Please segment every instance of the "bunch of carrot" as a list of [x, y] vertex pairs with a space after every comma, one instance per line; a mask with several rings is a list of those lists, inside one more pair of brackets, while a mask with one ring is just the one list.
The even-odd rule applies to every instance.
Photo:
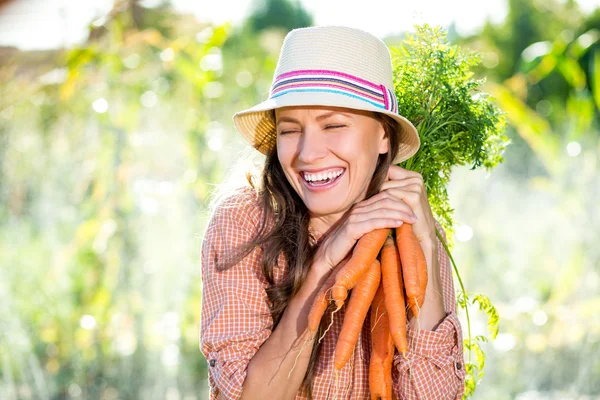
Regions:
[[332, 275], [325, 283], [314, 300], [309, 316], [308, 329], [312, 335], [316, 334], [322, 317], [330, 301], [334, 301], [338, 310], [342, 307], [348, 295], [348, 291], [352, 290], [352, 294], [348, 303], [341, 331], [336, 346], [334, 358], [334, 368], [336, 372], [342, 369], [351, 356], [368, 312], [371, 312], [372, 349], [370, 363], [369, 382], [372, 399], [392, 399], [391, 369], [395, 346], [405, 358], [407, 350], [406, 325], [407, 318], [405, 306], [406, 302], [417, 319], [423, 303], [427, 284], [427, 266], [424, 254], [410, 224], [405, 223], [396, 229], [395, 241], [391, 229], [377, 229], [363, 236], [354, 247], [351, 258], [344, 260], [337, 273]]

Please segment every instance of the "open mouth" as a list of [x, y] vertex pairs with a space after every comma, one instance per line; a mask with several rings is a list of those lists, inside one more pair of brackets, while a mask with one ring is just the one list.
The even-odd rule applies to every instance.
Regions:
[[343, 175], [344, 175], [345, 169], [342, 169], [334, 172], [330, 172], [323, 174], [312, 174], [302, 173], [301, 175], [304, 182], [310, 187], [324, 187], [335, 183], [340, 180]]

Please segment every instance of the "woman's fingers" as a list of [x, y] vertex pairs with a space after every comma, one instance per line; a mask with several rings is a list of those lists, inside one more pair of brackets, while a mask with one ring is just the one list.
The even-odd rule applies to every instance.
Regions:
[[401, 180], [413, 177], [420, 177], [422, 181], [422, 175], [417, 172], [405, 169], [395, 165], [391, 165], [388, 169], [388, 173], [387, 178], [390, 180]]
[[405, 222], [401, 220], [402, 219], [381, 217], [382, 218], [371, 218], [360, 221], [349, 222], [346, 228], [350, 237], [354, 240], [358, 240], [364, 235], [377, 229], [383, 229], [387, 228], [392, 229], [400, 226]]
[[401, 204], [406, 204], [412, 212], [416, 215], [423, 209], [423, 201], [427, 202], [427, 196], [422, 186], [418, 184], [409, 184], [408, 186], [389, 188], [379, 194], [386, 198], [390, 198], [399, 204], [398, 206], [393, 206], [393, 208], [398, 208]]
[[415, 221], [412, 217], [413, 213], [409, 206], [404, 205], [401, 210], [389, 207], [373, 207], [351, 216], [349, 219], [349, 223], [359, 223], [374, 219], [380, 219], [399, 220], [411, 223]]
[[392, 180], [384, 182], [381, 187], [380, 192], [392, 188], [407, 187], [405, 186], [416, 185], [423, 186], [423, 179], [420, 177], [411, 177], [406, 179], [398, 180]]
[[412, 208], [417, 207], [420, 205], [422, 197], [422, 188], [417, 185], [411, 185], [401, 188], [391, 188], [386, 191], [393, 197], [395, 201], [401, 201], [407, 204]]
[[[418, 177], [413, 177], [405, 179], [389, 181], [385, 182], [380, 190], [380, 192], [365, 200], [357, 204], [358, 207], [363, 207], [371, 205], [376, 202], [387, 197], [390, 191], [394, 189], [402, 189], [415, 192], [420, 193], [425, 191], [422, 178]], [[398, 196], [398, 192], [395, 192], [397, 198]]]
[[386, 207], [391, 206], [392, 208], [396, 208], [395, 202], [397, 202], [398, 196], [397, 194], [393, 194], [390, 190], [386, 190], [378, 193], [369, 199], [363, 201], [359, 203], [355, 206], [356, 212], [364, 212], [365, 210], [369, 210], [375, 207]]
[[406, 202], [401, 199], [402, 194], [398, 193], [393, 193], [390, 191], [385, 191], [379, 199], [366, 205], [362, 205], [361, 207], [357, 208], [354, 214], [359, 215], [384, 212], [387, 210], [393, 210], [401, 212], [407, 215], [414, 215], [414, 211]]

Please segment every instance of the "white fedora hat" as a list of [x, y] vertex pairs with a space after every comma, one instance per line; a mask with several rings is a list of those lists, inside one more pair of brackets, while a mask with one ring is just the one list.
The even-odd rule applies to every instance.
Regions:
[[266, 156], [276, 143], [276, 129], [271, 110], [287, 106], [317, 105], [343, 107], [360, 110], [366, 110], [386, 114], [398, 122], [401, 132], [399, 152], [392, 163], [397, 164], [409, 158], [416, 153], [420, 146], [419, 134], [413, 124], [404, 117], [398, 114], [398, 104], [393, 84], [392, 64], [389, 50], [383, 41], [368, 33], [358, 29], [341, 26], [319, 26], [294, 29], [287, 34], [283, 42], [268, 99], [250, 108], [236, 113], [233, 117], [234, 124], [243, 137], [256, 149]]

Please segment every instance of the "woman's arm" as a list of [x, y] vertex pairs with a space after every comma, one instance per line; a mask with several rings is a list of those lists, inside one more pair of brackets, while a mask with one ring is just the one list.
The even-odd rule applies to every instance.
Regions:
[[424, 301], [420, 311], [420, 316], [418, 321], [410, 311], [409, 313], [409, 326], [413, 329], [425, 330], [430, 331], [434, 330], [445, 316], [444, 302], [442, 296], [443, 290], [441, 280], [439, 257], [436, 244], [437, 240], [434, 238], [427, 240], [423, 240], [421, 244], [426, 260], [428, 268], [428, 278]]
[[[316, 261], [312, 266], [305, 282], [297, 294], [293, 297], [285, 311], [278, 325], [251, 360], [248, 366], [247, 375], [243, 385], [242, 399], [246, 400], [257, 399], [295, 399], [307, 369], [314, 340], [305, 333], [308, 321], [308, 315], [315, 296], [329, 275], [327, 266]], [[297, 356], [301, 348], [302, 352]]]
[[[464, 381], [465, 377], [461, 326], [457, 316], [454, 290], [450, 260], [440, 240], [436, 238], [433, 246], [424, 243], [423, 247], [428, 263], [432, 259], [432, 272], [437, 270], [437, 274], [430, 272], [426, 295], [419, 322], [421, 329], [417, 329], [416, 318], [410, 320], [407, 334], [408, 344], [407, 361], [398, 352], [394, 358], [394, 388], [397, 398], [421, 400], [437, 399], [459, 400], [464, 392]], [[446, 240], [444, 229], [436, 221], [436, 226]]]
[[[215, 210], [204, 236], [201, 255], [202, 273], [202, 302], [200, 336], [200, 348], [208, 362], [208, 380], [211, 400], [224, 399], [230, 400], [249, 399], [283, 399], [295, 397], [307, 367], [307, 363], [312, 349], [312, 342], [307, 342], [294, 369], [294, 362], [305, 337], [298, 339], [306, 327], [308, 310], [318, 289], [331, 272], [328, 266], [318, 261], [313, 263], [303, 286], [290, 302], [276, 328], [272, 330], [272, 321], [266, 290], [268, 283], [261, 270], [262, 250], [259, 245], [239, 262], [227, 269], [218, 268], [224, 261], [229, 259], [232, 250], [251, 239], [255, 233], [260, 219], [260, 211], [250, 195], [231, 197]], [[282, 256], [279, 267], [283, 267], [284, 258]], [[315, 260], [323, 259], [316, 256]]]

